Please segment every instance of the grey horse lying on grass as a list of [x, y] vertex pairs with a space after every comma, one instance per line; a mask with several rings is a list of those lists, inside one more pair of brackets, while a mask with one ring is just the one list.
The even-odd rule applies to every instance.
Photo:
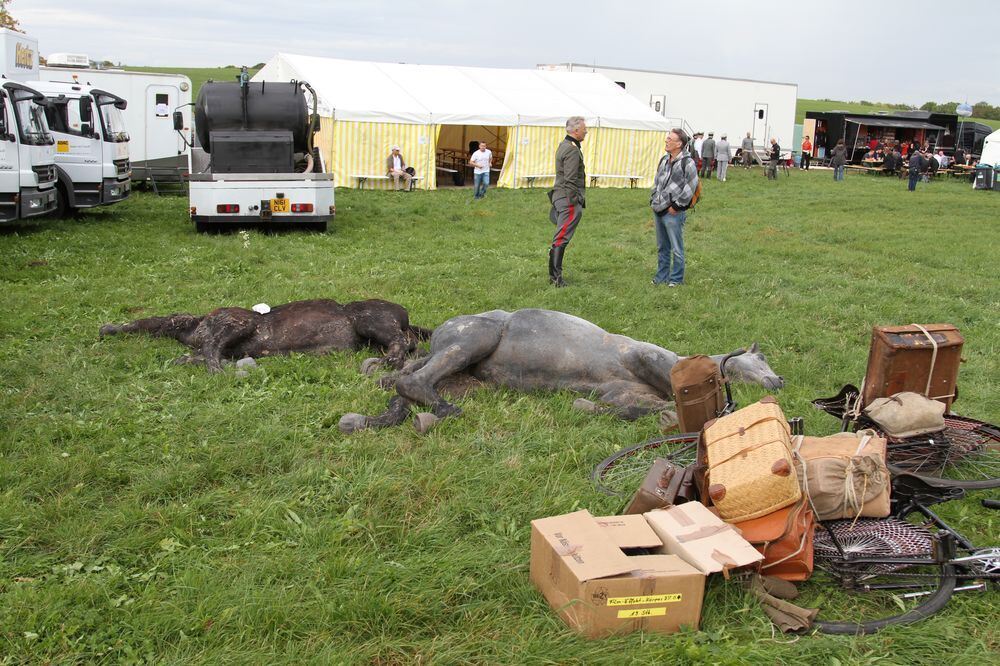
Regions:
[[[354, 350], [369, 346], [385, 353], [376, 363], [398, 369], [402, 368], [406, 357], [416, 350], [418, 343], [430, 336], [431, 330], [409, 325], [407, 309], [397, 304], [375, 299], [342, 304], [330, 299], [315, 299], [287, 303], [273, 308], [265, 314], [237, 307], [219, 308], [206, 315], [179, 314], [141, 319], [122, 325], [105, 325], [100, 328], [100, 337], [125, 333], [143, 333], [158, 337], [170, 337], [194, 349], [194, 353], [180, 357], [176, 362], [203, 364], [212, 372], [220, 371], [224, 360], [287, 354], [294, 352], [321, 354], [334, 350]], [[367, 367], [374, 365], [369, 359]]]
[[[621, 335], [612, 334], [587, 321], [562, 312], [527, 308], [512, 313], [500, 310], [451, 318], [432, 332], [430, 354], [408, 364], [402, 371], [385, 376], [381, 382], [384, 388], [394, 387], [397, 393], [383, 414], [373, 417], [351, 413], [342, 416], [338, 427], [344, 432], [397, 425], [405, 421], [413, 403], [428, 408], [433, 416], [419, 415], [416, 426], [422, 431], [438, 418], [462, 414], [460, 408], [444, 399], [438, 388], [464, 372], [481, 382], [525, 391], [567, 389], [597, 396], [603, 406], [580, 400], [574, 405], [595, 412], [608, 412], [629, 420], [654, 412], [675, 420], [669, 376], [671, 368], [681, 357], [666, 349]], [[727, 376], [733, 381], [759, 384], [772, 391], [782, 388], [784, 381], [770, 369], [756, 342], [745, 354], [732, 358], [726, 365]], [[711, 357], [718, 363], [725, 354]]]

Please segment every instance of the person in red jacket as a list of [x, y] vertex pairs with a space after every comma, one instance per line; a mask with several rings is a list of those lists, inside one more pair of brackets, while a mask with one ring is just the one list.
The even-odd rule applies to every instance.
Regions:
[[800, 169], [807, 170], [808, 171], [811, 157], [812, 145], [810, 141], [810, 137], [806, 135], [801, 145], [801, 154]]

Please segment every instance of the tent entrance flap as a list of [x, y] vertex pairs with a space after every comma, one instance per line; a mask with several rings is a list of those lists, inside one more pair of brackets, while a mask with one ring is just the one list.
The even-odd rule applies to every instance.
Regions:
[[490, 182], [495, 183], [502, 167], [507, 150], [509, 128], [505, 126], [457, 125], [440, 125], [436, 147], [435, 164], [438, 185], [442, 187], [472, 185], [473, 168], [469, 165], [471, 154], [478, 149], [479, 142], [484, 142], [493, 155], [493, 161]]

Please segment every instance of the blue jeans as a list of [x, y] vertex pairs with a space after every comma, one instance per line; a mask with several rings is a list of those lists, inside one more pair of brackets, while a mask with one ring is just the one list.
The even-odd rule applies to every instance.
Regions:
[[844, 180], [844, 176], [845, 168], [844, 166], [834, 167], [834, 181], [840, 181]]
[[911, 169], [909, 174], [908, 185], [908, 191], [915, 191], [917, 183], [920, 178], [920, 174], [914, 169]]
[[654, 213], [654, 225], [656, 232], [658, 255], [658, 269], [653, 279], [655, 283], [683, 283], [685, 262], [683, 239], [683, 229], [686, 218], [686, 211], [680, 211], [675, 214], [664, 213], [660, 214]]
[[478, 173], [474, 174], [474, 198], [479, 199], [485, 197], [486, 192], [489, 182], [490, 175], [489, 171], [484, 173]]

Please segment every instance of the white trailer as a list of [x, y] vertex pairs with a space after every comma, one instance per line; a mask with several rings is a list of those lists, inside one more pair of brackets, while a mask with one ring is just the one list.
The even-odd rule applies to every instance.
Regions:
[[[102, 70], [69, 66], [50, 66], [41, 66], [40, 77], [44, 80], [86, 84], [107, 91], [128, 101], [123, 113], [130, 137], [129, 151], [134, 181], [147, 180], [154, 176], [175, 180], [188, 171], [187, 147], [182, 137], [173, 128], [172, 116], [175, 110], [182, 113], [186, 127], [190, 127], [192, 92], [192, 84], [187, 75], [135, 72], [116, 69]], [[60, 62], [73, 62], [72, 54], [61, 54]], [[77, 56], [76, 61], [87, 61], [86, 56]]]
[[797, 84], [711, 76], [705, 76], [649, 70], [567, 63], [537, 65], [540, 69], [599, 73], [623, 87], [627, 93], [647, 104], [654, 110], [689, 132], [713, 132], [716, 139], [726, 133], [734, 152], [748, 131], [754, 139], [755, 147], [763, 149], [772, 137], [777, 138], [784, 151], [792, 147], [797, 99]]

